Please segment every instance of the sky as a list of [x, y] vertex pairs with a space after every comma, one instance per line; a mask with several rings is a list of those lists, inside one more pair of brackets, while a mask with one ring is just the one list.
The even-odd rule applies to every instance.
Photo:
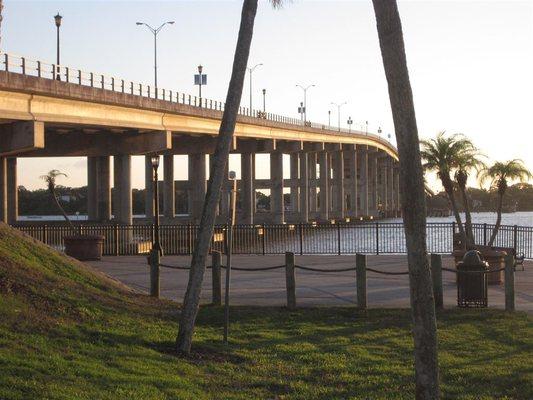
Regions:
[[[533, 64], [533, 1], [446, 1], [416, 1], [398, 0], [420, 136], [427, 139], [442, 131], [466, 134], [488, 156], [487, 161], [521, 158], [533, 170], [533, 126], [532, 122]], [[174, 20], [175, 25], [165, 26], [158, 36], [159, 87], [197, 95], [192, 79], [198, 64], [202, 64], [209, 83], [202, 89], [204, 97], [219, 100], [225, 99], [237, 37], [242, 1], [37, 1], [5, 0], [1, 50], [52, 63], [55, 58], [55, 28], [53, 17], [58, 11], [64, 16], [61, 31], [61, 60], [64, 65], [150, 84], [153, 80], [153, 37], [148, 30], [134, 23], [140, 21], [156, 26], [165, 21]], [[265, 1], [260, 1], [255, 26], [249, 65], [264, 63], [254, 71], [252, 93], [255, 107], [262, 105], [262, 88], [267, 90], [267, 111], [298, 118], [297, 110], [303, 92], [295, 86], [314, 84], [307, 96], [308, 119], [327, 124], [330, 109], [333, 125], [337, 120], [337, 110], [330, 102], [348, 102], [341, 110], [341, 122], [344, 128], [348, 117], [353, 118], [355, 130], [368, 121], [369, 131], [376, 132], [380, 125], [386, 138], [390, 133], [394, 143], [394, 130], [371, 0], [322, 1], [292, 0], [276, 11]], [[38, 177], [51, 169], [60, 169], [70, 176], [59, 183], [70, 186], [86, 185], [86, 162], [84, 158], [19, 159], [19, 184], [31, 189], [44, 186]], [[144, 188], [143, 158], [133, 157], [133, 187]], [[178, 156], [175, 161], [175, 179], [185, 179], [187, 174], [186, 157]], [[257, 177], [268, 177], [268, 157], [259, 157]], [[249, 106], [249, 81], [246, 76], [242, 104]], [[231, 156], [230, 167], [239, 173], [239, 156]], [[430, 178], [431, 185], [437, 190], [441, 186]]]

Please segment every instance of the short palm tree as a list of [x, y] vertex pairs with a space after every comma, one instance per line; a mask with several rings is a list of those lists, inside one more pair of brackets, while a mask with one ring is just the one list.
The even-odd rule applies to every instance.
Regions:
[[515, 181], [517, 180], [521, 182], [531, 179], [533, 176], [524, 164], [522, 160], [516, 159], [504, 162], [495, 162], [491, 167], [486, 167], [480, 171], [479, 178], [482, 183], [490, 179], [492, 189], [498, 192], [497, 215], [497, 219], [487, 246], [492, 246], [495, 240], [501, 225], [501, 218], [504, 196], [507, 190], [509, 181]]
[[[463, 200], [465, 204], [465, 211], [468, 207], [468, 202], [466, 196], [466, 184], [468, 177], [468, 172], [474, 168], [479, 168], [479, 151], [470, 140], [462, 135], [457, 134], [446, 136], [444, 132], [439, 132], [436, 138], [421, 141], [422, 149], [421, 154], [424, 161], [423, 167], [427, 171], [435, 171], [442, 184], [450, 202], [459, 231], [463, 238], [463, 242], [466, 247], [470, 248], [474, 246], [474, 240], [472, 233], [470, 213], [468, 211], [466, 229], [462, 222], [455, 194], [456, 189], [464, 193]], [[454, 182], [452, 175], [458, 180], [458, 183]]]
[[[241, 14], [241, 18], [231, 77], [227, 93], [225, 107], [218, 135], [205, 199], [197, 238], [195, 243], [188, 283], [183, 303], [180, 319], [178, 335], [176, 341], [176, 348], [179, 353], [189, 354], [190, 352], [196, 317], [198, 312], [202, 284], [206, 266], [206, 262], [213, 233], [217, 208], [223, 183], [227, 177], [225, 173], [242, 95], [244, 81], [252, 39], [258, 0], [244, 0]], [[284, 0], [270, 0], [271, 5], [276, 8], [281, 6]]]
[[65, 173], [63, 173], [58, 170], [54, 169], [55, 170], [51, 170], [45, 175], [39, 177], [46, 182], [48, 191], [56, 205], [59, 210], [68, 224], [71, 230], [74, 232], [74, 227], [68, 216], [59, 201], [56, 191], [56, 179], [60, 176], [68, 177]]

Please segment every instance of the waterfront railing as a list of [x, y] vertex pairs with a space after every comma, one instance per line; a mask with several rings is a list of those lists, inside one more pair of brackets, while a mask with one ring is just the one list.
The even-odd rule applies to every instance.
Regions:
[[[312, 224], [284, 224], [238, 225], [234, 227], [233, 254], [282, 254], [289, 252], [302, 255], [309, 254], [323, 255], [376, 254], [406, 254], [405, 236], [403, 223], [369, 222], [364, 223]], [[132, 255], [145, 254], [150, 250], [154, 231], [153, 225], [108, 225], [84, 223], [75, 228], [82, 234], [99, 234], [105, 236], [103, 255]], [[160, 230], [161, 243], [166, 255], [192, 255], [198, 231], [198, 225], [180, 225], [161, 225]], [[500, 247], [512, 248], [527, 259], [533, 259], [533, 227], [503, 225], [500, 229], [494, 245]], [[426, 227], [428, 252], [444, 254], [452, 252], [454, 235], [457, 231], [455, 223], [428, 223]], [[59, 250], [64, 250], [63, 237], [72, 233], [66, 225], [21, 225], [16, 227], [31, 236]], [[477, 244], [486, 246], [493, 228], [492, 224], [474, 224], [473, 229]], [[219, 225], [215, 227], [211, 248], [216, 251], [224, 251], [227, 227]]]

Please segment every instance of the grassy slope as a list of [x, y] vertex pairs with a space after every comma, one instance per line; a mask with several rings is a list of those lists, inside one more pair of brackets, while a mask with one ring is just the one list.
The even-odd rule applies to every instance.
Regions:
[[[220, 344], [222, 309], [206, 307], [200, 313], [193, 358], [183, 359], [171, 354], [177, 327], [176, 306], [134, 293], [77, 262], [62, 256], [0, 224], [0, 399], [208, 399], [413, 399], [413, 382], [409, 313], [405, 310], [371, 310], [366, 315], [351, 308], [306, 309], [290, 313], [282, 309], [235, 308], [232, 312], [231, 344], [227, 350]], [[439, 337], [442, 386], [445, 398], [478, 399], [504, 398], [533, 399], [533, 331], [531, 320], [522, 313], [510, 316], [494, 311], [447, 311], [439, 315]]]

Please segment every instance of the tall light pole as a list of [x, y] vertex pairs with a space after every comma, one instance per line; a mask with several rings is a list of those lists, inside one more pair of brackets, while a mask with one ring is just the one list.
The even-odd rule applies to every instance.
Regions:
[[342, 106], [348, 103], [346, 102], [344, 102], [339, 104], [332, 102], [329, 104], [336, 106], [338, 111], [338, 131], [340, 131], [341, 130], [340, 125], [341, 125], [340, 121], [341, 121], [340, 111]]
[[328, 128], [331, 128], [331, 110], [328, 110]]
[[262, 89], [263, 99], [263, 112], [265, 115], [265, 119], [266, 117], [266, 89]]
[[258, 64], [257, 64], [252, 67], [248, 67], [249, 74], [249, 78], [250, 96], [250, 101], [249, 105], [250, 113], [252, 113], [253, 107], [252, 109], [253, 102], [252, 97], [252, 75], [255, 69], [260, 66], [264, 66], [262, 65], [264, 64], [260, 63]]
[[351, 133], [351, 126], [353, 123], [353, 121], [350, 115], [347, 121], [347, 123], [349, 127], [349, 133]]
[[194, 74], [194, 84], [199, 86], [199, 92], [200, 106], [202, 106], [202, 85], [206, 85], [207, 83], [207, 76], [206, 74], [202, 74], [203, 69], [203, 65], [199, 65], [198, 68], [198, 74]]
[[143, 25], [147, 27], [153, 34], [154, 36], [154, 88], [158, 88], [157, 77], [157, 36], [158, 34], [165, 25], [169, 24], [173, 24], [176, 22], [172, 21], [168, 21], [161, 24], [158, 28], [154, 28], [147, 24], [143, 22], [136, 22], [136, 24], [140, 26]]
[[57, 33], [56, 44], [57, 48], [56, 53], [57, 51], [57, 64], [56, 68], [57, 70], [56, 75], [56, 79], [60, 81], [60, 28], [62, 20], [62, 16], [58, 13], [54, 17]]
[[154, 206], [153, 235], [152, 248], [149, 255], [150, 273], [150, 295], [158, 298], [160, 294], [160, 271], [159, 267], [160, 263], [160, 258], [162, 254], [162, 249], [160, 241], [159, 222], [159, 206], [158, 177], [158, 170], [160, 159], [159, 153], [151, 156], [152, 175], [153, 183], [152, 182], [154, 188], [152, 201]]
[[316, 86], [313, 84], [304, 87], [298, 84], [295, 86], [298, 87], [302, 89], [304, 93], [303, 111], [304, 125], [307, 120], [307, 113], [306, 94], [308, 89]]

